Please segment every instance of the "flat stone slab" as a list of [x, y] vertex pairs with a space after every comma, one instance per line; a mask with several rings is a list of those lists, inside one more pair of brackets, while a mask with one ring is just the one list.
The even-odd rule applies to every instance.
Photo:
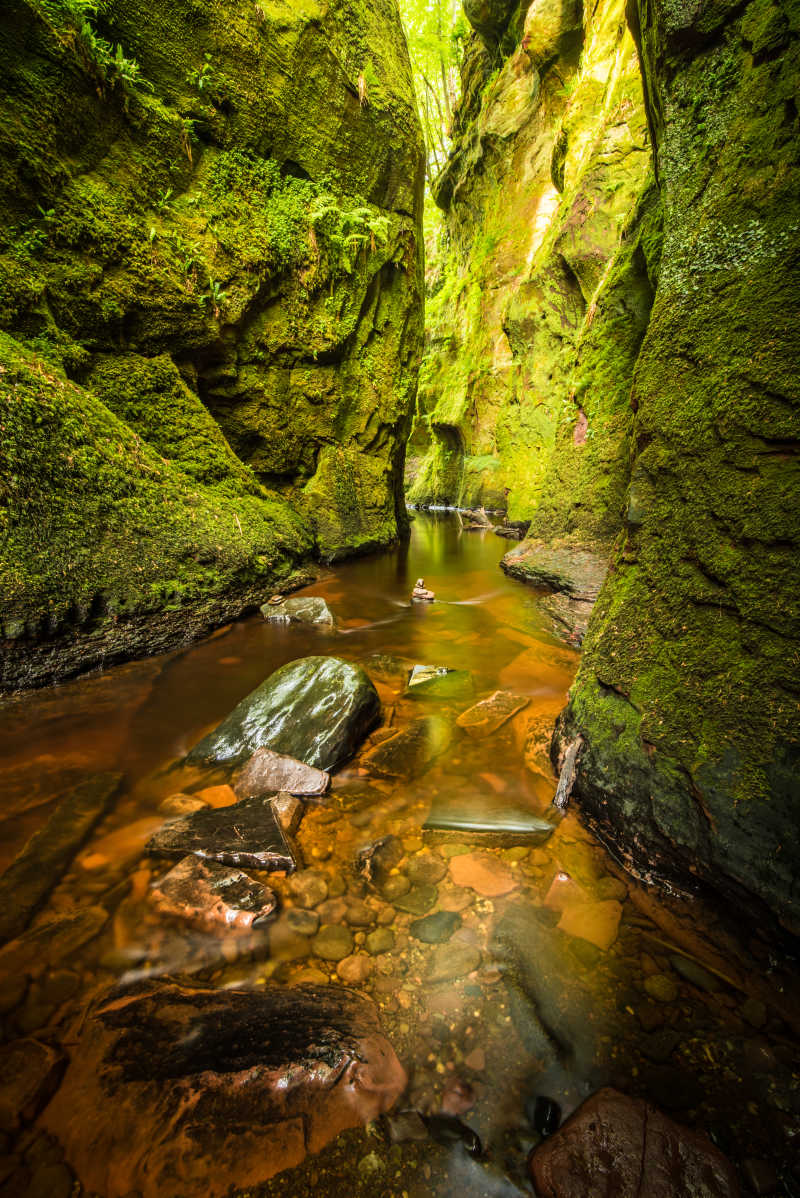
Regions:
[[512, 869], [497, 857], [486, 853], [470, 853], [452, 858], [449, 865], [451, 877], [457, 886], [469, 887], [484, 897], [496, 897], [509, 893], [518, 887], [519, 883]]
[[527, 706], [530, 701], [528, 697], [500, 690], [458, 715], [455, 723], [474, 739], [480, 739], [493, 734], [512, 717]]
[[352, 756], [359, 745], [380, 719], [380, 700], [372, 682], [360, 667], [334, 657], [314, 656], [296, 660], [280, 668], [240, 702], [227, 718], [193, 748], [186, 759], [191, 763], [240, 763], [261, 748], [269, 748], [326, 771], [342, 764]]
[[431, 944], [438, 944], [449, 940], [462, 923], [461, 917], [458, 913], [441, 910], [416, 920], [410, 924], [409, 931], [414, 938], [424, 943]]
[[44, 1125], [61, 1143], [85, 1190], [115, 1198], [138, 1191], [142, 1198], [213, 1198], [256, 1187], [320, 1149], [343, 1130], [365, 1124], [390, 1109], [406, 1085], [406, 1075], [380, 1026], [376, 1008], [369, 1000], [342, 987], [270, 985], [256, 989], [216, 990], [151, 980], [98, 1002], [87, 1017], [63, 1084], [43, 1116]]
[[335, 619], [324, 598], [311, 596], [287, 598], [276, 604], [268, 603], [261, 606], [260, 610], [266, 621], [273, 623], [296, 623], [321, 626], [331, 628], [335, 627]]
[[566, 904], [558, 924], [559, 929], [572, 936], [577, 937], [594, 945], [603, 951], [607, 951], [616, 941], [623, 908], [617, 900], [610, 900], [575, 902]]
[[429, 964], [427, 979], [430, 983], [459, 980], [464, 978], [480, 966], [482, 956], [479, 947], [456, 941], [440, 945], [435, 949]]
[[298, 796], [321, 796], [326, 792], [330, 783], [330, 774], [296, 759], [268, 748], [258, 749], [237, 775], [233, 788], [238, 798], [259, 797], [277, 792], [285, 792]]
[[109, 809], [122, 781], [121, 773], [98, 774], [64, 793], [44, 827], [31, 838], [16, 859], [0, 878], [0, 940], [8, 940], [21, 934], [57, 884], [97, 824]]
[[207, 808], [165, 823], [146, 844], [146, 851], [154, 855], [184, 857], [189, 854], [228, 865], [272, 871], [279, 870], [294, 871], [296, 864], [271, 801], [267, 799], [243, 799], [232, 806], [217, 809]]
[[471, 672], [467, 670], [460, 670], [442, 666], [416, 665], [412, 669], [408, 681], [406, 691], [406, 695], [445, 699], [457, 699], [471, 696], [474, 690], [474, 685]]
[[362, 755], [361, 764], [380, 776], [391, 778], [410, 779], [423, 773], [450, 745], [453, 736], [448, 721], [439, 716], [431, 715], [414, 720], [409, 726], [377, 744]]
[[233, 929], [249, 929], [264, 922], [276, 912], [278, 904], [277, 896], [270, 888], [256, 881], [241, 871], [191, 854], [183, 859], [150, 889], [151, 898], [155, 906], [165, 914], [181, 917], [189, 922], [206, 928]]
[[608, 1087], [589, 1097], [555, 1134], [548, 1138], [530, 1157], [530, 1172], [537, 1194], [544, 1198], [634, 1198], [738, 1198], [740, 1191], [733, 1167], [708, 1139], [678, 1124], [642, 1099], [630, 1098]]
[[510, 803], [503, 796], [474, 792], [434, 795], [429, 814], [423, 826], [423, 832], [438, 832], [458, 835], [459, 839], [505, 847], [517, 844], [542, 845], [552, 834], [555, 826], [524, 808]]
[[608, 561], [592, 550], [558, 541], [549, 543], [527, 538], [502, 558], [500, 565], [506, 574], [525, 582], [552, 592], [541, 604], [555, 622], [557, 632], [570, 642], [580, 644], [585, 634], [591, 612], [608, 571]]

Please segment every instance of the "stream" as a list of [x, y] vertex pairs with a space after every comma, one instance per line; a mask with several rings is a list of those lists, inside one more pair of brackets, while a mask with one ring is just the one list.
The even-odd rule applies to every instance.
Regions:
[[[555, 1101], [564, 1117], [602, 1084], [647, 1097], [677, 1120], [708, 1132], [739, 1166], [746, 1157], [780, 1166], [789, 1161], [798, 1126], [798, 1062], [791, 1031], [797, 992], [756, 936], [733, 950], [728, 932], [696, 901], [634, 884], [569, 810], [561, 819], [551, 807], [556, 785], [548, 753], [550, 732], [579, 664], [579, 653], [556, 637], [532, 590], [505, 577], [496, 566], [508, 544], [489, 531], [464, 531], [453, 514], [417, 514], [407, 545], [339, 565], [302, 593], [324, 597], [337, 619], [337, 629], [269, 624], [257, 613], [186, 649], [7, 701], [0, 736], [3, 829], [0, 868], [5, 869], [52, 813], [57, 795], [90, 775], [115, 770], [125, 776], [112, 809], [81, 849], [34, 924], [98, 907], [108, 917], [69, 949], [43, 936], [37, 962], [0, 977], [0, 1004], [6, 1041], [28, 1036], [71, 1049], [84, 1004], [111, 985], [186, 974], [222, 989], [297, 983], [351, 985], [376, 1003], [384, 1030], [409, 1077], [400, 1108], [430, 1114], [448, 1110], [479, 1136], [484, 1151], [476, 1156], [445, 1126], [423, 1140], [375, 1126], [350, 1131], [257, 1191], [264, 1194], [481, 1195], [531, 1194], [524, 1160], [542, 1136], [536, 1098]], [[296, 839], [301, 859], [298, 874], [264, 876], [280, 898], [279, 915], [265, 927], [229, 936], [195, 930], [155, 909], [150, 889], [169, 866], [144, 854], [144, 844], [166, 818], [159, 807], [170, 795], [209, 792], [228, 783], [226, 770], [186, 766], [187, 751], [277, 667], [311, 654], [332, 654], [364, 666], [378, 689], [385, 721], [334, 779], [328, 796], [308, 803]], [[403, 778], [381, 776], [361, 761], [387, 734], [429, 714], [447, 720], [452, 739], [428, 767]], [[432, 810], [460, 810], [464, 805], [490, 822], [511, 811], [552, 821], [553, 834], [537, 845], [422, 829]], [[16, 1140], [6, 1134], [0, 1195], [33, 1192], [42, 1160], [63, 1171], [49, 1198], [71, 1193], [58, 1152], [34, 1123]], [[406, 694], [408, 667], [421, 663], [471, 671], [475, 697], [450, 700]], [[460, 712], [500, 688], [526, 704], [491, 734], [473, 739], [454, 723]], [[353, 866], [360, 850], [389, 835], [399, 847], [397, 863], [374, 885]], [[435, 603], [408, 602], [418, 577], [436, 594]]]

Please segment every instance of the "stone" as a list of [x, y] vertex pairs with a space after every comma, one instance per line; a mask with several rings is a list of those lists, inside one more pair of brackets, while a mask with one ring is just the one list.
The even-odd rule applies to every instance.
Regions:
[[383, 898], [388, 902], [393, 903], [399, 898], [407, 894], [411, 888], [411, 883], [408, 877], [404, 874], [397, 873], [387, 877], [380, 888], [380, 892]]
[[472, 738], [481, 739], [494, 734], [512, 717], [527, 706], [530, 701], [529, 697], [499, 690], [460, 714], [455, 723]]
[[452, 1076], [442, 1092], [441, 1105], [441, 1111], [447, 1115], [458, 1116], [465, 1113], [473, 1107], [475, 1102], [475, 1092], [471, 1084], [459, 1076]]
[[326, 771], [318, 769], [294, 758], [267, 748], [261, 748], [255, 752], [237, 774], [234, 783], [235, 794], [239, 798], [260, 797], [277, 792], [283, 792], [298, 796], [322, 796], [330, 785], [330, 776]]
[[647, 1059], [660, 1064], [666, 1062], [681, 1042], [680, 1033], [670, 1028], [665, 1028], [659, 1031], [652, 1032], [640, 1041], [641, 1052]]
[[291, 873], [295, 868], [295, 859], [278, 822], [271, 801], [263, 799], [244, 799], [231, 806], [216, 809], [208, 808], [165, 823], [146, 844], [147, 852], [157, 856], [185, 856], [191, 853], [203, 858], [229, 865], [266, 870], [285, 870]]
[[66, 1064], [66, 1058], [54, 1048], [31, 1038], [11, 1042], [0, 1047], [0, 1130], [11, 1133], [24, 1124], [32, 1122], [57, 1088]]
[[544, 899], [544, 906], [551, 910], [562, 913], [568, 906], [586, 902], [588, 898], [587, 893], [573, 877], [563, 870], [559, 870], [554, 876]]
[[312, 941], [312, 950], [314, 955], [322, 959], [339, 962], [353, 952], [354, 942], [352, 933], [348, 928], [337, 925], [323, 925]]
[[544, 843], [553, 834], [554, 824], [540, 817], [524, 806], [494, 792], [460, 789], [454, 792], [440, 792], [434, 796], [429, 813], [422, 828], [427, 833], [447, 833], [476, 842], [506, 847], [518, 844], [537, 845]]
[[34, 834], [0, 879], [0, 940], [11, 940], [23, 932], [69, 867], [75, 856], [113, 802], [122, 781], [122, 774], [107, 773], [95, 776], [69, 790], [57, 801], [57, 805], [43, 828]]
[[[320, 626], [330, 629], [335, 628], [335, 619], [324, 598], [315, 596], [301, 596], [282, 599], [274, 595], [269, 601], [261, 606], [260, 610], [266, 621], [274, 623], [295, 623]], [[273, 601], [279, 599], [278, 603]]]
[[412, 668], [405, 693], [410, 696], [423, 696], [427, 698], [446, 699], [456, 699], [471, 695], [474, 689], [472, 674], [467, 670], [452, 669], [448, 667], [417, 664]]
[[179, 1193], [182, 1198], [218, 1198], [232, 1190], [254, 1189], [280, 1171], [294, 1167], [347, 1128], [362, 1125], [389, 1110], [406, 1085], [406, 1076], [382, 1031], [371, 1001], [339, 986], [277, 986], [217, 990], [172, 982], [148, 981], [131, 990], [111, 993], [93, 1006], [80, 1033], [80, 1040], [62, 1086], [44, 1116], [45, 1128], [59, 1139], [85, 1190], [118, 1198], [135, 1191], [145, 1198]]
[[395, 942], [395, 937], [393, 932], [387, 927], [381, 927], [367, 934], [365, 942], [365, 946], [368, 952], [372, 955], [380, 955], [389, 952], [394, 948]]
[[220, 864], [213, 860], [204, 860], [192, 854], [183, 859], [151, 888], [151, 900], [162, 913], [182, 918], [204, 928], [235, 929], [250, 929], [263, 923], [277, 911], [278, 898], [270, 888], [254, 880], [239, 870]]
[[282, 829], [286, 835], [291, 836], [296, 832], [302, 820], [305, 810], [302, 802], [293, 795], [285, 792], [279, 792], [271, 801], [277, 819]]
[[740, 1013], [744, 1019], [754, 1027], [759, 1028], [763, 1027], [766, 1022], [767, 1016], [767, 1009], [765, 1004], [761, 1000], [751, 997], [746, 999], [740, 1008]]
[[200, 741], [188, 755], [188, 761], [195, 764], [238, 763], [251, 756], [260, 748], [267, 747], [328, 772], [349, 759], [380, 718], [380, 701], [374, 686], [362, 668], [334, 657], [312, 656], [291, 662], [277, 670], [263, 683], [246, 697], [219, 726]]
[[426, 588], [424, 584], [424, 579], [420, 578], [416, 582], [412, 591], [411, 596], [412, 601], [432, 602], [435, 598], [434, 592]]
[[564, 543], [557, 544], [528, 539], [507, 553], [501, 560], [501, 569], [512, 577], [557, 594], [560, 603], [546, 602], [542, 605], [553, 618], [558, 632], [568, 640], [580, 645], [585, 635], [589, 616], [608, 571], [608, 560], [589, 549]]
[[427, 974], [427, 980], [434, 984], [446, 981], [462, 979], [477, 969], [481, 962], [481, 952], [476, 946], [454, 941], [437, 946], [431, 959]]
[[299, 935], [311, 937], [317, 933], [320, 923], [320, 917], [316, 912], [299, 907], [286, 910], [286, 922], [290, 929]]
[[363, 985], [373, 972], [374, 966], [370, 958], [362, 954], [356, 954], [345, 957], [338, 962], [336, 969], [337, 976], [347, 985], [354, 986]]
[[606, 1087], [588, 1098], [558, 1131], [532, 1152], [529, 1163], [531, 1177], [540, 1198], [624, 1198], [732, 1198], [740, 1196], [734, 1169], [718, 1149], [704, 1137], [673, 1122], [659, 1110], [643, 1101]]
[[406, 868], [406, 873], [412, 884], [435, 884], [442, 880], [447, 872], [447, 863], [439, 856], [429, 852], [421, 852], [409, 858]]
[[569, 935], [578, 937], [605, 952], [616, 942], [622, 912], [622, 905], [616, 900], [595, 901], [569, 904], [563, 911], [557, 927]]
[[650, 998], [662, 1003], [672, 1003], [678, 998], [678, 987], [675, 981], [668, 975], [660, 973], [647, 977], [644, 982], [644, 990]]
[[461, 1144], [470, 1155], [478, 1157], [482, 1156], [482, 1145], [477, 1133], [456, 1117], [445, 1113], [424, 1116], [424, 1120], [430, 1136], [436, 1142], [446, 1146]]
[[298, 872], [290, 879], [289, 888], [297, 904], [304, 908], [314, 908], [326, 901], [328, 894], [328, 885], [325, 878], [318, 872], [309, 869]]
[[421, 915], [429, 911], [436, 903], [438, 896], [437, 888], [432, 885], [420, 885], [411, 889], [406, 893], [393, 899], [396, 909], [416, 915]]
[[393, 734], [365, 752], [361, 757], [361, 764], [374, 773], [382, 777], [408, 780], [422, 774], [449, 746], [453, 737], [449, 723], [440, 716], [430, 715], [413, 720], [409, 726]]
[[511, 868], [494, 856], [484, 853], [471, 853], [452, 858], [449, 864], [450, 875], [457, 886], [469, 887], [484, 897], [495, 897], [507, 894], [518, 888], [519, 882]]
[[396, 1144], [411, 1142], [421, 1142], [429, 1139], [427, 1127], [421, 1115], [417, 1111], [409, 1110], [386, 1116], [382, 1121], [382, 1125], [389, 1143]]
[[367, 881], [376, 885], [381, 886], [388, 877], [391, 870], [395, 868], [403, 858], [404, 850], [401, 841], [393, 835], [389, 835], [360, 848], [357, 853], [355, 865], [357, 873]]
[[358, 928], [364, 928], [373, 925], [376, 921], [376, 911], [361, 899], [353, 898], [347, 904], [345, 916], [347, 922], [351, 927]]
[[711, 993], [715, 993], [722, 989], [720, 980], [710, 973], [697, 962], [679, 955], [671, 955], [669, 959], [672, 967], [677, 974], [701, 990]]
[[201, 809], [207, 805], [203, 799], [195, 795], [178, 793], [169, 796], [160, 803], [158, 808], [159, 812], [168, 815], [186, 815]]
[[477, 1047], [464, 1057], [464, 1063], [465, 1067], [476, 1072], [483, 1072], [486, 1067], [486, 1057], [484, 1049]]
[[462, 921], [459, 914], [447, 911], [438, 911], [410, 923], [409, 932], [414, 938], [428, 944], [437, 944], [448, 940], [461, 925]]
[[231, 786], [226, 784], [222, 784], [205, 788], [198, 792], [198, 797], [202, 799], [207, 805], [216, 808], [225, 807], [233, 805], [237, 799], [237, 795]]

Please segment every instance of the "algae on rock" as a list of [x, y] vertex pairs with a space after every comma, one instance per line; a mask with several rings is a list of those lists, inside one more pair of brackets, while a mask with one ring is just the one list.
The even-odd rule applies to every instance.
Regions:
[[[0, 214], [0, 331], [4, 332], [1, 591], [5, 686], [33, 684], [118, 657], [165, 647], [252, 606], [313, 552], [327, 559], [390, 542], [406, 527], [401, 477], [421, 340], [421, 137], [413, 103], [407, 52], [395, 0], [311, 0], [298, 7], [271, 0], [245, 7], [226, 0], [210, 8], [185, 0], [108, 0], [82, 21], [67, 0], [11, 0], [0, 16]], [[369, 78], [368, 95], [360, 95], [359, 77]]]

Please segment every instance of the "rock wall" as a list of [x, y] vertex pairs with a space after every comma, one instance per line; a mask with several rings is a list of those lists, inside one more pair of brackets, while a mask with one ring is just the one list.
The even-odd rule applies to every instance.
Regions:
[[4, 686], [34, 684], [119, 657], [161, 649], [237, 614], [277, 586], [291, 586], [294, 567], [314, 553], [328, 560], [390, 542], [405, 526], [402, 474], [421, 341], [421, 198], [423, 154], [404, 39], [395, 0], [217, 1], [11, 0], [0, 13], [0, 329], [3, 369], [0, 378], [0, 621]]
[[536, 0], [532, 3], [467, 14], [478, 22], [464, 59], [462, 101], [457, 114], [452, 156], [438, 185], [437, 200], [445, 212], [445, 262], [429, 302], [429, 340], [420, 384], [419, 407], [410, 453], [411, 499], [507, 509], [513, 520], [532, 520], [539, 535], [606, 543], [621, 526], [628, 459], [626, 437], [631, 421], [628, 380], [649, 317], [659, 245], [658, 207], [650, 173], [651, 158], [636, 47], [625, 22], [623, 0], [602, 0], [593, 7]]

